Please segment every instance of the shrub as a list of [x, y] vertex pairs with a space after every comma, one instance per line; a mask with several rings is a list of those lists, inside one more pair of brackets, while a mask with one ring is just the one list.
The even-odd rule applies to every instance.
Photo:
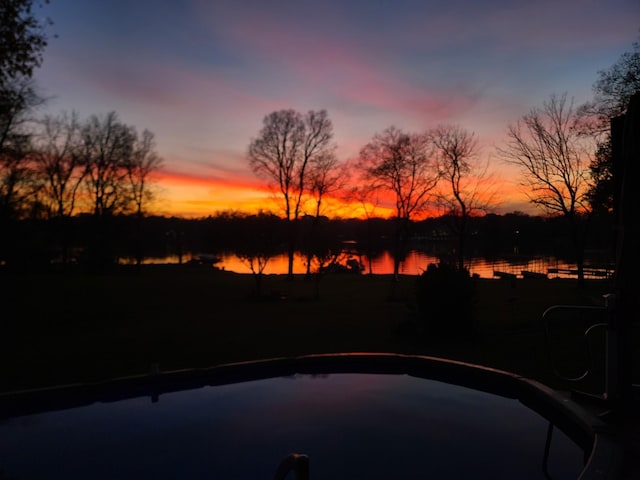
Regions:
[[470, 336], [475, 333], [474, 308], [475, 283], [467, 269], [460, 269], [445, 263], [430, 264], [426, 270], [418, 277], [416, 293], [419, 319], [428, 334], [454, 336]]

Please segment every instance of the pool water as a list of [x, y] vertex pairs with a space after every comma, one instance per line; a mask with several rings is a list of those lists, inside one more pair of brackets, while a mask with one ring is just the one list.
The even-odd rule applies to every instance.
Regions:
[[[295, 375], [214, 386], [163, 394], [158, 398], [141, 397], [5, 419], [0, 422], [0, 479], [121, 479], [132, 478], [272, 479], [280, 462], [291, 452], [309, 455], [310, 471], [313, 480], [328, 479], [498, 478], [546, 479], [542, 468], [549, 422], [517, 400], [442, 382], [405, 375], [342, 373], [325, 375]], [[547, 467], [552, 479], [577, 478], [584, 465], [584, 451], [556, 427], [553, 434]]]

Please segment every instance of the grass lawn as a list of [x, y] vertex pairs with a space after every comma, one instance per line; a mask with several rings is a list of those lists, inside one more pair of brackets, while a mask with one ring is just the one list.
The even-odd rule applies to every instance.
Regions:
[[[404, 276], [396, 282], [394, 300], [389, 299], [392, 277], [339, 274], [325, 276], [319, 285], [319, 298], [315, 298], [315, 283], [298, 276], [293, 282], [280, 275], [265, 276], [261, 300], [251, 296], [254, 286], [253, 277], [208, 268], [185, 266], [146, 266], [139, 270], [131, 266], [106, 275], [67, 273], [16, 274], [0, 271], [0, 288], [2, 293], [0, 391], [5, 391], [103, 379], [148, 372], [154, 363], [162, 370], [199, 367], [244, 360], [315, 353], [367, 351], [427, 354], [468, 361], [518, 373], [554, 384], [546, 353], [541, 320], [542, 311], [554, 304], [602, 305], [602, 296], [610, 287], [606, 281], [591, 281], [580, 291], [573, 280], [478, 280], [476, 292], [477, 337], [473, 338], [434, 338], [421, 334], [419, 329], [410, 328], [415, 309], [414, 289], [416, 277]], [[568, 348], [558, 348], [560, 357], [570, 357]]]

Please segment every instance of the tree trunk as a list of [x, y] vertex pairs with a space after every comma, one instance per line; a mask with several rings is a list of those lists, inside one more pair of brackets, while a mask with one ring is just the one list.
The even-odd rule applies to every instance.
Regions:
[[61, 214], [54, 218], [55, 231], [60, 243], [60, 251], [62, 267], [66, 269], [69, 262], [69, 242], [70, 218]]
[[408, 234], [409, 220], [405, 218], [397, 218], [397, 226], [395, 238], [394, 253], [394, 267], [391, 288], [390, 298], [395, 301], [396, 297], [396, 285], [399, 280], [399, 270], [401, 259], [403, 259], [407, 241], [408, 239]]
[[465, 250], [466, 244], [465, 240], [466, 232], [466, 217], [464, 213], [460, 220], [459, 230], [458, 249], [458, 269], [460, 270], [464, 269]]
[[309, 231], [307, 238], [307, 242], [306, 267], [306, 276], [307, 280], [311, 278], [311, 263], [313, 258], [313, 254], [315, 234], [317, 227], [319, 215], [318, 211], [313, 219]]
[[398, 218], [395, 238], [394, 253], [394, 264], [393, 277], [396, 282], [399, 278], [399, 268], [404, 249], [405, 249], [406, 239], [407, 241], [408, 220], [403, 218]]
[[576, 260], [578, 279], [578, 285], [581, 289], [585, 285], [584, 272], [584, 235], [580, 223], [582, 220], [574, 215], [570, 218], [571, 226], [570, 224], [573, 247]]
[[262, 272], [258, 272], [260, 273], [254, 273], [255, 287], [255, 297], [259, 299], [262, 295], [262, 283], [263, 277]]
[[367, 230], [366, 228], [367, 234], [367, 251], [368, 265], [369, 275], [373, 275], [372, 265], [373, 247], [372, 232], [371, 219], [367, 218], [366, 222]]
[[135, 250], [136, 262], [136, 266], [140, 267], [142, 263], [143, 257], [143, 251], [142, 228], [143, 218], [142, 214], [140, 210], [138, 210], [135, 221], [134, 234]]
[[288, 280], [293, 280], [293, 268], [295, 251], [296, 237], [296, 220], [288, 220], [289, 224], [288, 255], [288, 269], [287, 276]]

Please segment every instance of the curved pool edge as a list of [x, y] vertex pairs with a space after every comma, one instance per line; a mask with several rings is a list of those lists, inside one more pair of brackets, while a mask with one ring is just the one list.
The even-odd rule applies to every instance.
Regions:
[[600, 419], [587, 411], [567, 396], [539, 382], [510, 372], [463, 362], [427, 356], [385, 353], [364, 353], [321, 354], [275, 358], [226, 364], [203, 368], [162, 372], [118, 378], [99, 382], [68, 385], [0, 394], [0, 419], [84, 406], [99, 402], [111, 402], [139, 397], [150, 397], [154, 402], [160, 395], [185, 390], [302, 374], [350, 373], [403, 374], [457, 385], [517, 400], [536, 412], [564, 431], [589, 454], [585, 467], [578, 478], [585, 480], [618, 478], [621, 470], [622, 450], [612, 429]]

